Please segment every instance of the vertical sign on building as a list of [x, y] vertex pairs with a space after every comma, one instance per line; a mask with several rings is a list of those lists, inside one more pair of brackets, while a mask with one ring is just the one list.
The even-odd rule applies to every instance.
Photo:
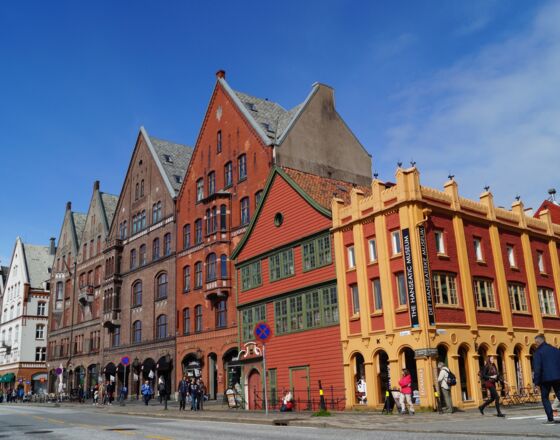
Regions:
[[422, 263], [426, 297], [429, 325], [434, 326], [436, 325], [435, 320], [435, 314], [433, 304], [433, 296], [431, 286], [431, 280], [428, 256], [426, 240], [426, 234], [424, 226], [420, 224], [419, 229], [420, 244], [422, 259]]
[[412, 260], [410, 238], [410, 233], [408, 228], [402, 230], [403, 242], [403, 254], [405, 266], [405, 274], [407, 289], [409, 312], [410, 310], [411, 326], [414, 328], [419, 326], [418, 309], [417, 301], [414, 278], [414, 274]]

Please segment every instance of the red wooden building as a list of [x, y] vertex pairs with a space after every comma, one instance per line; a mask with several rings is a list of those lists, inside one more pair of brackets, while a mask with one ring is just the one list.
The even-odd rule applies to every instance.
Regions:
[[238, 362], [241, 367], [241, 380], [250, 409], [262, 408], [263, 402], [263, 380], [261, 343], [255, 345], [254, 328], [259, 321], [266, 321], [272, 329], [272, 336], [266, 344], [266, 362], [270, 403], [273, 408], [280, 405], [283, 394], [288, 390], [292, 391], [298, 409], [317, 409], [319, 402], [318, 380], [322, 381], [329, 406], [344, 408], [344, 383], [334, 259], [330, 229], [332, 225], [330, 205], [333, 194], [346, 198], [352, 188], [352, 184], [322, 177], [284, 167], [274, 167], [264, 190], [263, 199], [244, 236], [232, 255], [237, 273], [238, 307], [240, 314], [240, 328], [241, 348]]

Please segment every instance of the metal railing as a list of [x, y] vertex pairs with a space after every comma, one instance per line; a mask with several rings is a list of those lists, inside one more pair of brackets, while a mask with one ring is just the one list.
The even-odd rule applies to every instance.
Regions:
[[[268, 390], [268, 407], [272, 410], [279, 410], [283, 403], [283, 397], [288, 390], [292, 393], [293, 411], [319, 411], [321, 403], [319, 388], [307, 388], [305, 389], [286, 389], [278, 390], [272, 389]], [[332, 386], [324, 388], [324, 397], [327, 409], [340, 411], [344, 410], [346, 405], [345, 388], [336, 388]], [[251, 395], [248, 403], [251, 410], [265, 410], [263, 390], [258, 387], [248, 391]]]

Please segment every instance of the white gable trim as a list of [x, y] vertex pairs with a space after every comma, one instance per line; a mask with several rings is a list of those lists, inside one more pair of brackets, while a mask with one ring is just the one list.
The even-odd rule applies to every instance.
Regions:
[[172, 186], [170, 181], [162, 165], [155, 149], [153, 146], [145, 128], [141, 125], [140, 131], [145, 140], [148, 147], [155, 161], [159, 171], [165, 183], [170, 194], [173, 199], [176, 197], [175, 191]]

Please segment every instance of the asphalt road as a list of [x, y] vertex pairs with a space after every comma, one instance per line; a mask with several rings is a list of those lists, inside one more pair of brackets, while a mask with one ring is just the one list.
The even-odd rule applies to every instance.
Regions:
[[453, 430], [454, 423], [443, 423], [431, 430], [424, 424], [415, 432], [411, 430], [411, 424], [404, 423], [401, 429], [393, 424], [387, 426], [379, 425], [372, 429], [337, 429], [325, 428], [281, 426], [189, 420], [166, 419], [95, 412], [86, 407], [42, 407], [22, 405], [4, 405], [0, 406], [0, 439], [39, 439], [43, 440], [84, 439], [90, 440], [127, 439], [144, 439], [167, 440], [176, 439], [217, 440], [221, 439], [264, 440], [295, 440], [342, 439], [347, 438], [358, 439], [393, 439], [397, 440], [420, 439], [489, 439], [485, 426], [496, 428], [496, 423], [501, 423], [501, 428], [490, 437], [525, 439], [560, 438], [560, 425], [542, 425], [543, 415], [532, 411], [529, 416], [520, 413], [508, 420], [498, 420], [494, 416], [471, 420], [469, 434], [459, 434]]

